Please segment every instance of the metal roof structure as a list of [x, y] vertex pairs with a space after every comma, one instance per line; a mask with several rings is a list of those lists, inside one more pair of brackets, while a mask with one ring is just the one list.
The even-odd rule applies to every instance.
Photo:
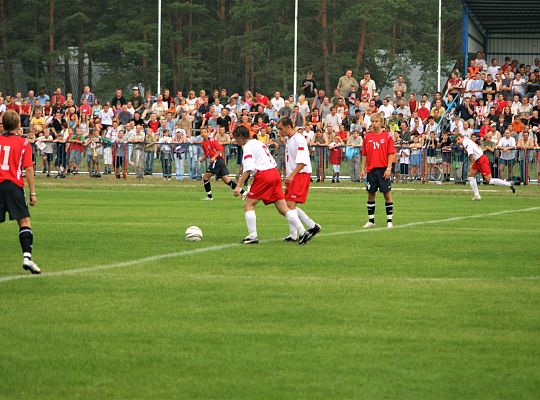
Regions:
[[471, 12], [479, 22], [479, 25], [491, 34], [502, 33], [540, 33], [540, 0], [463, 0], [463, 4], [468, 7]]

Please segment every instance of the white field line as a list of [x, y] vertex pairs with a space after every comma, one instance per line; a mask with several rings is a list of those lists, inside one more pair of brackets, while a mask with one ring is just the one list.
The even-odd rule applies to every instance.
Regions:
[[[90, 273], [105, 270], [129, 267], [171, 258], [176, 258], [196, 254], [222, 250], [244, 246], [239, 243], [230, 243], [226, 244], [206, 247], [178, 252], [168, 253], [160, 255], [145, 257], [128, 261], [83, 268], [50, 272], [46, 272], [41, 275], [20, 274], [18, 275], [8, 275], [0, 278], [0, 283], [23, 279], [39, 279], [44, 277], [65, 276], [84, 273]], [[478, 219], [515, 213], [528, 212], [540, 210], [540, 207], [532, 207], [528, 208], [515, 210], [505, 210], [497, 212], [465, 216], [452, 217], [444, 219], [424, 221], [419, 221], [401, 225], [395, 225], [393, 230], [407, 228], [424, 225], [429, 225], [445, 223], [465, 220]], [[384, 231], [391, 231], [384, 227], [376, 227], [376, 228], [324, 233], [317, 235], [328, 237]], [[459, 280], [486, 280], [481, 278], [405, 278], [410, 281], [436, 281]], [[540, 275], [530, 277], [522, 277], [508, 278], [515, 280], [535, 280], [540, 279]], [[261, 243], [281, 242], [282, 238], [274, 238], [275, 239], [262, 240]]]

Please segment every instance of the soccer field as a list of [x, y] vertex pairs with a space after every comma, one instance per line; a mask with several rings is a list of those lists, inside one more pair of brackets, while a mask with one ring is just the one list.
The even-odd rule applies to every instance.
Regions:
[[[395, 186], [395, 228], [360, 229], [367, 219], [365, 191], [360, 186], [313, 184], [305, 211], [322, 225], [323, 231], [305, 246], [281, 242], [288, 232], [287, 222], [270, 206], [256, 209], [260, 245], [243, 246], [238, 243], [246, 234], [242, 204], [223, 183], [213, 183], [214, 202], [202, 202], [202, 184], [164, 182], [159, 178], [145, 179], [144, 184], [77, 177], [58, 182], [37, 177], [38, 206], [31, 210], [34, 234], [34, 258], [44, 272], [38, 277], [23, 272], [15, 222], [0, 225], [0, 399], [337, 399], [354, 398], [447, 399], [470, 398], [495, 399], [537, 399], [540, 392], [540, 190], [537, 185], [518, 187], [516, 196], [504, 189], [481, 186], [482, 201], [473, 203], [468, 186], [407, 184]], [[183, 233], [189, 225], [201, 226], [205, 237], [198, 243], [184, 242]], [[377, 226], [385, 226], [383, 196], [377, 195]]]

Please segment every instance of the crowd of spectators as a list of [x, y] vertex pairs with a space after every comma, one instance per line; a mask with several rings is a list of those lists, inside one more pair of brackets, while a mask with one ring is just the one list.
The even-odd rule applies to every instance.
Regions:
[[397, 149], [396, 178], [420, 176], [423, 168], [431, 176], [435, 164], [440, 163], [446, 180], [453, 174], [457, 181], [466, 175], [467, 159], [459, 145], [452, 143], [453, 134], [459, 133], [478, 141], [493, 164], [494, 176], [512, 176], [516, 160], [523, 167], [526, 163], [540, 162], [537, 152], [540, 135], [540, 59], [536, 59], [534, 65], [525, 65], [506, 57], [502, 66], [495, 57], [487, 64], [481, 52], [471, 61], [463, 78], [457, 70], [452, 72], [445, 93], [437, 92], [432, 97], [426, 93], [416, 94], [409, 90], [404, 76], [398, 76], [391, 95], [380, 98], [377, 86], [367, 71], [357, 80], [350, 69], [339, 79], [332, 93], [327, 93], [319, 85], [310, 71], [302, 82], [298, 98], [283, 96], [279, 90], [267, 95], [259, 91], [229, 92], [224, 87], [208, 93], [204, 90], [172, 93], [167, 89], [155, 96], [148, 92], [143, 95], [138, 87], [133, 87], [128, 95], [118, 88], [111, 99], [98, 99], [87, 85], [78, 99], [58, 88], [49, 95], [44, 87], [37, 94], [31, 89], [24, 98], [21, 92], [4, 96], [0, 92], [0, 115], [8, 108], [21, 115], [22, 131], [34, 146], [35, 156], [43, 158], [43, 171], [48, 177], [56, 165], [58, 179], [77, 172], [84, 160], [92, 177], [100, 177], [102, 172], [125, 177], [126, 166], [133, 165], [138, 178], [152, 174], [155, 157], [160, 159], [164, 179], [172, 179], [174, 164], [176, 179], [199, 179], [201, 175], [201, 128], [207, 128], [211, 137], [227, 146], [227, 157], [232, 158], [241, 152], [232, 145], [231, 134], [237, 125], [245, 125], [254, 137], [271, 147], [277, 157], [282, 157], [285, 138], [279, 136], [275, 127], [280, 117], [289, 116], [311, 146], [316, 179], [324, 179], [326, 162], [332, 166], [332, 182], [339, 182], [343, 162], [348, 161], [351, 181], [359, 182], [360, 149], [364, 133], [370, 129], [371, 117], [377, 112], [384, 117], [389, 131], [393, 134]]

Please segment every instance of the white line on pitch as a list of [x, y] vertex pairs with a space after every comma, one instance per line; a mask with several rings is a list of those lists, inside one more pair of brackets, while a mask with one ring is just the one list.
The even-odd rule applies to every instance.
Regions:
[[[0, 278], [0, 283], [23, 279], [39, 279], [45, 277], [75, 275], [73, 274], [88, 273], [105, 270], [128, 267], [141, 264], [196, 254], [222, 250], [243, 246], [239, 243], [230, 243], [226, 244], [206, 247], [178, 252], [146, 257], [122, 262], [91, 267], [77, 269], [48, 272], [38, 276], [25, 274], [15, 275], [8, 275]], [[459, 221], [464, 220], [485, 218], [507, 214], [540, 210], [540, 207], [532, 207], [524, 209], [510, 210], [481, 214], [465, 216], [452, 217], [444, 219], [424, 221], [419, 221], [401, 225], [395, 225], [393, 230], [419, 226]], [[317, 236], [337, 236], [355, 234], [362, 234], [371, 232], [386, 231], [391, 231], [384, 227], [377, 227], [379, 228], [362, 229], [347, 231], [322, 233]], [[275, 238], [261, 241], [261, 243], [269, 243], [282, 241], [282, 239]], [[535, 279], [535, 277], [530, 277], [526, 279]], [[433, 280], [438, 278], [429, 278]]]

